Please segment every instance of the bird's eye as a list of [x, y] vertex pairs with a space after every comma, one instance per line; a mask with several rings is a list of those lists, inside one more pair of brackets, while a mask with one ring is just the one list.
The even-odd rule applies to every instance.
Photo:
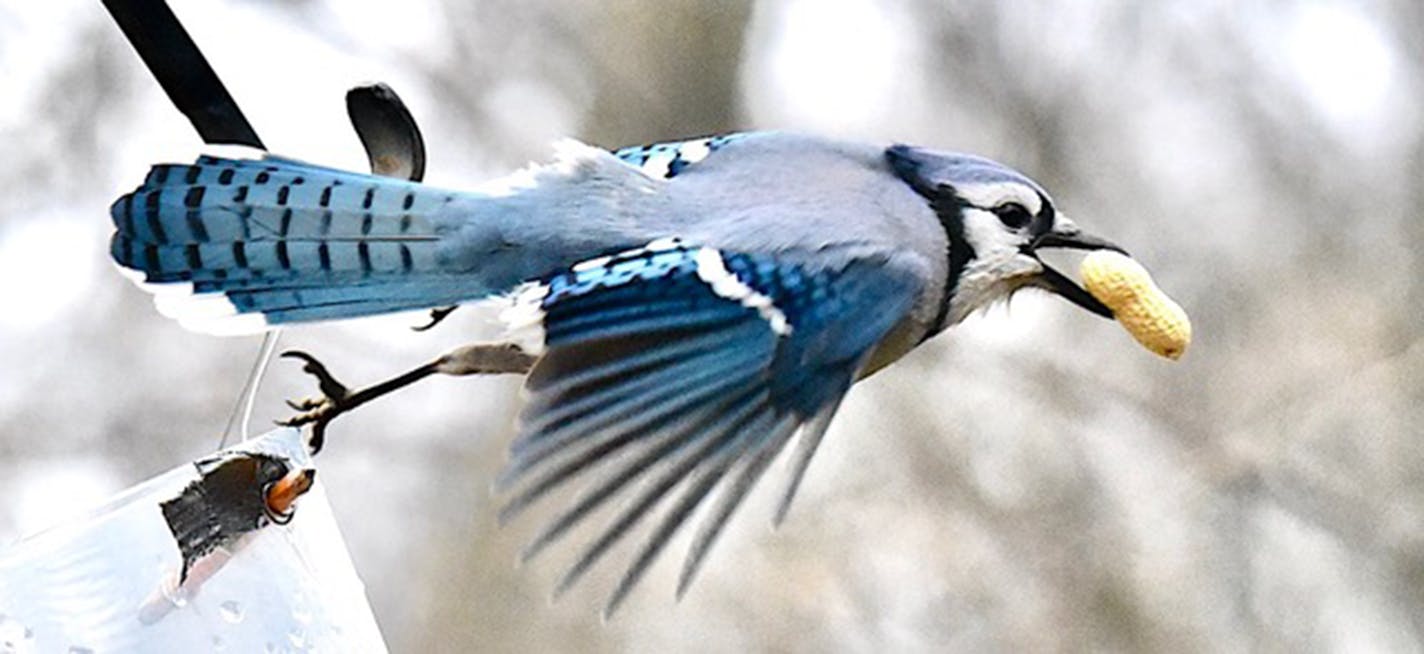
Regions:
[[1032, 220], [1032, 216], [1028, 210], [1022, 205], [1014, 202], [1010, 202], [998, 206], [993, 209], [993, 213], [997, 216], [1004, 225], [1012, 229], [1019, 229], [1029, 224]]

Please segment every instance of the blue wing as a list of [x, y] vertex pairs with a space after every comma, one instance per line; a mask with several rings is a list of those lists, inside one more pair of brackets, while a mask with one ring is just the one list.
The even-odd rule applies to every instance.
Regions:
[[732, 133], [672, 142], [664, 142], [645, 145], [624, 147], [612, 152], [616, 157], [628, 164], [639, 168], [652, 177], [670, 179], [680, 174], [688, 167], [701, 161], [712, 153], [729, 143], [752, 135], [755, 133]]
[[560, 584], [561, 591], [573, 583], [614, 544], [666, 499], [672, 499], [615, 591], [606, 610], [614, 609], [693, 511], [719, 486], [723, 488], [696, 535], [682, 572], [681, 594], [729, 517], [777, 453], [802, 428], [804, 438], [817, 439], [870, 351], [908, 312], [920, 288], [914, 277], [891, 266], [888, 257], [846, 259], [833, 266], [813, 267], [784, 256], [722, 252], [666, 240], [641, 249], [591, 261], [545, 282], [541, 303], [547, 350], [525, 382], [529, 396], [501, 485], [520, 487], [501, 513], [505, 519], [584, 472], [597, 472], [599, 477], [576, 502], [535, 537], [523, 555], [530, 558], [637, 481], [627, 505], [586, 548]]

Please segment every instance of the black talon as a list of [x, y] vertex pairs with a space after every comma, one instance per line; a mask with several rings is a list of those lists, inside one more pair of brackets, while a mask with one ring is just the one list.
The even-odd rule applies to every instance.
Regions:
[[314, 456], [320, 452], [324, 445], [325, 435], [325, 428], [330, 419], [313, 424], [311, 437], [309, 440], [309, 446], [311, 449], [311, 455]]
[[319, 452], [324, 442], [325, 429], [331, 421], [357, 407], [441, 371], [443, 357], [381, 382], [357, 389], [353, 391], [333, 377], [323, 364], [310, 354], [296, 350], [282, 352], [281, 357], [301, 359], [304, 363], [303, 370], [317, 378], [322, 397], [287, 402], [289, 406], [300, 413], [286, 420], [276, 422], [281, 425], [297, 427], [308, 424], [312, 425], [310, 444], [313, 454]]
[[288, 407], [296, 411], [306, 411], [315, 408], [320, 402], [312, 398], [305, 398], [298, 401], [289, 400], [284, 400]]
[[352, 406], [348, 402], [352, 395], [348, 387], [336, 380], [322, 363], [310, 354], [296, 349], [281, 353], [280, 357], [300, 359], [304, 362], [303, 371], [316, 377], [322, 397], [286, 401], [287, 405], [300, 413], [288, 419], [276, 421], [278, 425], [296, 427], [308, 424], [312, 424], [312, 434], [310, 444], [313, 455], [319, 452], [323, 446], [326, 426], [333, 420]]
[[325, 397], [333, 401], [339, 401], [347, 397], [350, 393], [348, 388], [334, 378], [323, 364], [313, 356], [303, 351], [297, 350], [288, 350], [279, 355], [284, 358], [296, 358], [304, 361], [303, 371], [312, 375], [318, 379], [319, 388]]
[[427, 331], [437, 325], [450, 315], [458, 306], [453, 306], [440, 307], [431, 309], [429, 315], [429, 320], [426, 324], [412, 327], [412, 331], [421, 332]]

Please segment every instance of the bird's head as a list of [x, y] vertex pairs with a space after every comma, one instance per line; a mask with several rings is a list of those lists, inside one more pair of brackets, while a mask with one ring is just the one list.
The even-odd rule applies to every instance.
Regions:
[[1084, 232], [1055, 207], [1045, 190], [1026, 176], [1001, 164], [976, 156], [936, 152], [897, 144], [886, 150], [887, 161], [894, 172], [928, 202], [946, 231], [948, 242], [950, 301], [945, 306], [935, 331], [960, 321], [970, 313], [1027, 286], [1046, 289], [1097, 315], [1112, 318], [1113, 312], [1068, 277], [1042, 262], [1038, 252], [1044, 248], [1107, 249], [1123, 252], [1119, 246]]

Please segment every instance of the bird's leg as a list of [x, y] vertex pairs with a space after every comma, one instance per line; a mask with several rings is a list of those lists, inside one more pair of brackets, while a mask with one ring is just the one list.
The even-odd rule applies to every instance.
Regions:
[[308, 353], [294, 350], [282, 353], [281, 357], [301, 359], [304, 363], [303, 370], [317, 378], [318, 386], [322, 396], [295, 401], [288, 401], [288, 405], [301, 413], [277, 423], [286, 426], [312, 425], [311, 449], [314, 455], [323, 447], [326, 426], [338, 416], [372, 400], [410, 385], [433, 374], [457, 376], [480, 374], [527, 373], [536, 359], [517, 345], [509, 343], [484, 343], [458, 347], [443, 354], [433, 360], [394, 377], [363, 388], [352, 390], [334, 378], [321, 362]]

